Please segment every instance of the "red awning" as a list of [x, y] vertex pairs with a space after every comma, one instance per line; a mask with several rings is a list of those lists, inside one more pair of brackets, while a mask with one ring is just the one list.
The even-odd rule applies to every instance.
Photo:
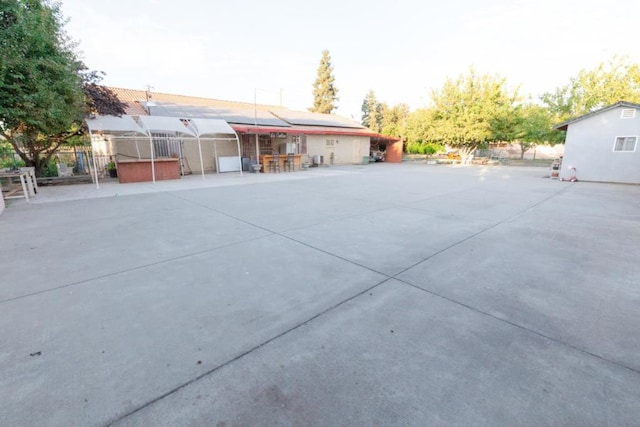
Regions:
[[299, 134], [299, 131], [295, 131], [290, 127], [263, 126], [246, 125], [240, 124], [235, 124], [229, 123], [230, 126], [237, 132], [247, 133], [252, 134], [258, 133], [259, 134], [282, 133], [295, 134]]

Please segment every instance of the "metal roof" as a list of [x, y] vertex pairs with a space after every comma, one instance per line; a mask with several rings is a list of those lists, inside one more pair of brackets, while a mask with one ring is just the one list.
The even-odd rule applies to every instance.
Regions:
[[182, 105], [166, 102], [153, 101], [154, 106], [148, 106], [149, 111], [151, 116], [164, 116], [190, 118], [199, 118], [220, 119], [230, 123], [267, 126], [275, 126], [286, 127], [290, 125], [287, 122], [283, 121], [267, 111], [254, 109], [226, 108], [218, 108], [206, 106], [190, 105]]
[[307, 112], [284, 109], [272, 109], [271, 111], [274, 115], [287, 122], [293, 125], [312, 126], [340, 127], [349, 128], [366, 128], [359, 123], [347, 118], [336, 115]]

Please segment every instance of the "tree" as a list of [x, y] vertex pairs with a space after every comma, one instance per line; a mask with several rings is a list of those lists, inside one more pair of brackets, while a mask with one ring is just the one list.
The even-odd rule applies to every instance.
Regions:
[[432, 91], [432, 107], [422, 111], [418, 110], [409, 121], [408, 132], [415, 141], [443, 143], [457, 149], [463, 163], [467, 163], [468, 156], [482, 144], [492, 142], [513, 140], [514, 133], [508, 130], [513, 122], [512, 114], [517, 97], [517, 90], [512, 92], [508, 90], [505, 79], [498, 76], [477, 75], [472, 68], [467, 76], [462, 75], [455, 79], [447, 79], [441, 89]]
[[583, 115], [600, 108], [614, 104], [619, 101], [640, 102], [640, 65], [631, 63], [628, 57], [614, 56], [608, 64], [602, 63], [592, 70], [581, 70], [576, 77], [571, 78], [568, 84], [558, 88], [553, 92], [546, 93], [540, 98], [547, 105], [555, 120], [561, 122]]
[[400, 138], [403, 140], [406, 139], [406, 133], [407, 121], [410, 111], [408, 104], [398, 104], [390, 108], [384, 102], [381, 106], [381, 126], [380, 133], [384, 135]]
[[362, 125], [377, 133], [381, 132], [380, 131], [381, 123], [381, 104], [377, 101], [374, 90], [369, 90], [366, 95], [363, 101], [361, 110], [362, 112]]
[[517, 107], [514, 111], [515, 122], [514, 127], [515, 140], [520, 144], [521, 154], [519, 159], [524, 159], [524, 154], [530, 149], [542, 144], [554, 145], [564, 141], [564, 133], [554, 129], [554, 120], [552, 115], [548, 109], [543, 106], [531, 103], [528, 103]]
[[0, 135], [6, 139], [27, 166], [33, 166], [39, 175], [61, 144], [82, 133], [82, 121], [87, 112], [99, 112], [124, 113], [124, 107], [107, 88], [101, 89], [98, 84], [100, 76], [97, 72], [89, 72], [81, 61], [77, 59], [70, 42], [63, 30], [63, 20], [58, 5], [44, 0], [3, 0], [0, 9], [0, 38], [3, 42], [0, 54]]
[[312, 112], [329, 114], [337, 108], [336, 102], [340, 99], [337, 97], [338, 89], [334, 86], [335, 78], [333, 75], [333, 68], [331, 64], [331, 58], [328, 50], [324, 50], [322, 53], [322, 57], [317, 72], [317, 77], [313, 85], [313, 92], [314, 102], [313, 107], [309, 109]]

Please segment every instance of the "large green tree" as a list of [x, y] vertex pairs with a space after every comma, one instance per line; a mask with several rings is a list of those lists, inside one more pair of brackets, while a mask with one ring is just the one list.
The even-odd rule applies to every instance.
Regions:
[[509, 130], [513, 123], [512, 113], [517, 99], [517, 90], [509, 90], [505, 79], [499, 76], [479, 75], [472, 69], [467, 75], [461, 75], [455, 79], [447, 79], [441, 89], [432, 91], [431, 96], [432, 106], [428, 109], [416, 111], [409, 121], [407, 133], [413, 141], [422, 143], [433, 142], [445, 144], [457, 150], [465, 164], [470, 155], [481, 145], [492, 142], [513, 140], [515, 133]]
[[384, 135], [400, 138], [405, 141], [406, 135], [407, 120], [410, 114], [410, 107], [406, 104], [398, 104], [392, 107], [388, 107], [385, 103], [381, 103], [381, 126], [380, 133]]
[[519, 143], [521, 151], [520, 159], [524, 159], [524, 154], [529, 150], [539, 145], [547, 144], [552, 145], [563, 142], [564, 138], [563, 132], [558, 131], [553, 128], [554, 124], [553, 116], [548, 109], [540, 105], [531, 103], [527, 103], [516, 108], [513, 115], [515, 120], [513, 125], [514, 139]]
[[88, 112], [123, 114], [124, 107], [110, 90], [99, 85], [99, 73], [88, 71], [73, 51], [73, 46], [63, 29], [63, 20], [58, 4], [43, 0], [1, 0], [0, 5], [0, 69], [0, 135], [8, 141], [27, 166], [34, 166], [39, 175], [59, 146], [73, 137], [83, 133], [82, 120]]
[[541, 98], [557, 121], [565, 121], [615, 103], [619, 101], [640, 102], [640, 66], [630, 61], [628, 57], [622, 56], [615, 56], [607, 63], [601, 63], [593, 69], [583, 69], [565, 85], [558, 88], [553, 92], [545, 93]]
[[317, 72], [317, 77], [313, 85], [313, 94], [314, 100], [313, 107], [309, 109], [312, 112], [328, 114], [332, 113], [337, 107], [338, 95], [337, 97], [338, 90], [335, 86], [335, 78], [333, 74], [333, 67], [331, 63], [331, 58], [328, 50], [324, 50], [322, 53], [322, 57]]

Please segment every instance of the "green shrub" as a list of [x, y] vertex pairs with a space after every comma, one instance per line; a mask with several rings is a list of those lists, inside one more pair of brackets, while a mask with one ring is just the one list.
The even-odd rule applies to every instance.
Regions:
[[407, 154], [420, 154], [431, 155], [445, 151], [445, 147], [443, 145], [435, 143], [410, 142], [408, 141], [406, 148]]
[[57, 167], [55, 160], [51, 159], [44, 167], [42, 172], [42, 176], [45, 177], [54, 177], [58, 176], [58, 172]]

